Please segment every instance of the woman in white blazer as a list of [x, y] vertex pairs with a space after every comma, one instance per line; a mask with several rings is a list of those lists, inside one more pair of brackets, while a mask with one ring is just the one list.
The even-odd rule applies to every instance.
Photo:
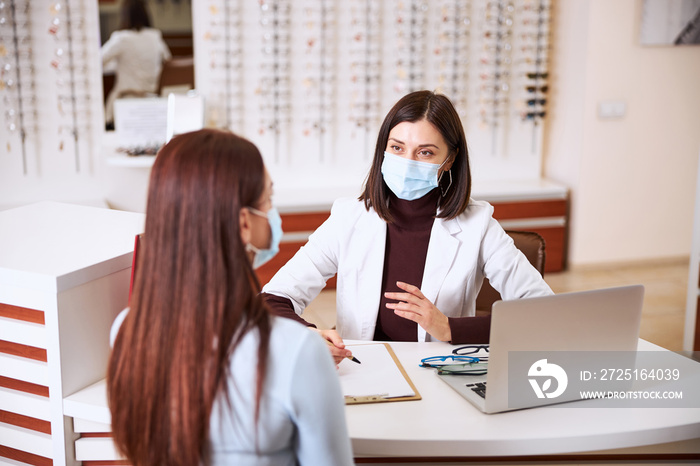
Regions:
[[171, 58], [171, 53], [163, 38], [160, 30], [151, 27], [151, 22], [146, 5], [143, 0], [123, 0], [121, 10], [121, 22], [120, 29], [114, 31], [101, 48], [102, 65], [104, 70], [114, 69], [116, 73], [115, 83], [105, 102], [105, 123], [112, 123], [114, 119], [114, 102], [125, 94], [141, 95], [148, 93], [156, 93], [163, 63]]
[[368, 340], [448, 341], [455, 344], [488, 342], [490, 317], [475, 317], [475, 301], [485, 276], [505, 300], [552, 294], [551, 289], [493, 217], [493, 207], [486, 202], [470, 199], [471, 178], [466, 140], [459, 116], [447, 97], [428, 91], [418, 91], [403, 97], [387, 114], [379, 133], [373, 161], [363, 192], [359, 199], [339, 199], [332, 207], [330, 218], [311, 235], [308, 242], [272, 279], [263, 289], [267, 301], [279, 314], [296, 319], [323, 288], [327, 280], [337, 273], [337, 331], [322, 331], [325, 337], [340, 348], [332, 350], [336, 358], [346, 355], [341, 338]]

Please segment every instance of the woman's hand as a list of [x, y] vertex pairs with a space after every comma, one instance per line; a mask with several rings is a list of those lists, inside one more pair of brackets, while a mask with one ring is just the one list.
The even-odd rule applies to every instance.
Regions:
[[393, 309], [396, 315], [415, 322], [428, 332], [432, 336], [442, 341], [451, 341], [451, 331], [448, 318], [427, 299], [418, 287], [402, 282], [396, 282], [397, 286], [406, 292], [388, 292], [384, 294], [386, 298], [400, 301], [397, 303], [386, 303], [387, 308]]
[[346, 349], [343, 341], [336, 330], [320, 330], [314, 328], [313, 330], [317, 331], [328, 343], [329, 349], [334, 360], [337, 366], [344, 358], [352, 356], [352, 352]]

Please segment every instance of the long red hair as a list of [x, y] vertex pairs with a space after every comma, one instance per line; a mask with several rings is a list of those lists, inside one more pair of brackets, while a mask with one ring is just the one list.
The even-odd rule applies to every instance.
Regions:
[[209, 420], [215, 398], [221, 393], [226, 395], [230, 357], [243, 335], [254, 328], [259, 332], [256, 405], [257, 419], [267, 360], [271, 318], [259, 295], [260, 286], [249, 261], [240, 235], [239, 212], [242, 207], [258, 205], [263, 192], [265, 172], [261, 155], [252, 143], [231, 133], [215, 130], [203, 130], [175, 137], [160, 151], [153, 166], [149, 184], [145, 233], [138, 259], [131, 308], [117, 336], [108, 366], [107, 383], [114, 442], [134, 465], [193, 465], [209, 463]]

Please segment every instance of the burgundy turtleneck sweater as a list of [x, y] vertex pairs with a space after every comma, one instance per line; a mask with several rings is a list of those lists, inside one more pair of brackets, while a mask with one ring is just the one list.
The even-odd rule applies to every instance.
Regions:
[[387, 224], [385, 255], [382, 284], [382, 292], [374, 339], [380, 341], [417, 341], [417, 323], [396, 315], [393, 310], [386, 307], [387, 302], [397, 302], [384, 297], [384, 292], [404, 292], [395, 285], [398, 280], [421, 288], [431, 230], [434, 222], [440, 193], [438, 189], [434, 189], [421, 198], [410, 201], [399, 199], [391, 193], [389, 204], [393, 221]]
[[[434, 222], [440, 191], [436, 188], [421, 198], [413, 201], [400, 200], [391, 193], [390, 202], [390, 210], [394, 221], [387, 224], [386, 244], [380, 303], [374, 337], [375, 341], [417, 341], [417, 323], [396, 315], [393, 310], [386, 307], [387, 300], [384, 296], [385, 292], [402, 292], [395, 284], [400, 281], [414, 285], [421, 288], [431, 231]], [[490, 316], [478, 317], [448, 318], [452, 336], [451, 344], [469, 343], [488, 343], [490, 328]], [[296, 314], [290, 300], [270, 294], [263, 294], [268, 305], [276, 314], [296, 320], [306, 325], [312, 326]]]

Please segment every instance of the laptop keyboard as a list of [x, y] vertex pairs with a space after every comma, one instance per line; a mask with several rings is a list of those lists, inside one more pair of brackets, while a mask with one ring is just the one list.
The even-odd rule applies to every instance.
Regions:
[[484, 383], [474, 383], [466, 384], [466, 387], [470, 388], [473, 391], [480, 396], [480, 397], [485, 398], [486, 390], [486, 382], [482, 382]]

